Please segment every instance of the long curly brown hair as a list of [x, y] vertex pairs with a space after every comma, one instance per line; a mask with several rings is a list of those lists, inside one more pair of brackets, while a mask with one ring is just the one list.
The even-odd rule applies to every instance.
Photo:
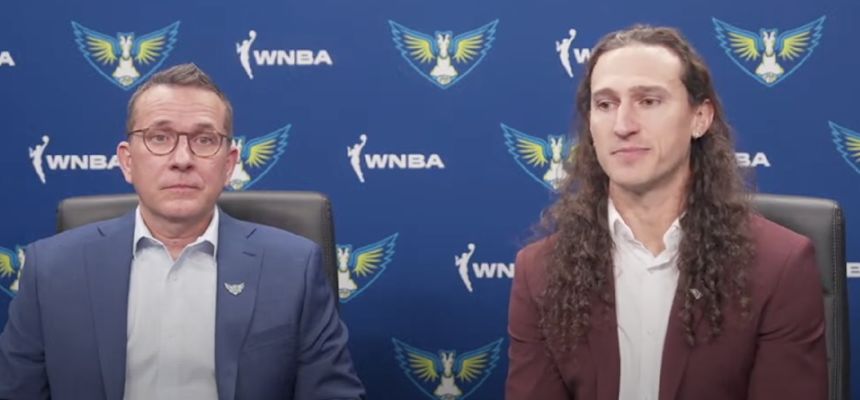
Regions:
[[[568, 351], [587, 335], [593, 317], [600, 311], [610, 311], [614, 305], [614, 297], [610, 289], [614, 279], [612, 254], [613, 244], [607, 222], [608, 177], [598, 163], [589, 126], [591, 99], [591, 77], [596, 63], [605, 52], [634, 44], [666, 47], [679, 58], [683, 67], [681, 79], [686, 88], [690, 105], [697, 106], [709, 100], [714, 109], [714, 118], [708, 132], [691, 143], [690, 175], [685, 198], [685, 213], [679, 221], [683, 232], [677, 263], [680, 272], [676, 296], [682, 303], [680, 314], [671, 316], [680, 318], [689, 344], [694, 346], [698, 339], [710, 340], [720, 335], [723, 326], [725, 306], [738, 306], [742, 315], [747, 314], [749, 306], [747, 269], [754, 252], [749, 233], [750, 206], [745, 183], [736, 163], [731, 132], [708, 70], [703, 60], [676, 29], [638, 25], [610, 34], [601, 39], [592, 52], [587, 71], [580, 84], [576, 97], [579, 120], [579, 139], [573, 154], [573, 161], [565, 166], [568, 177], [560, 187], [559, 198], [544, 214], [541, 226], [556, 239], [548, 265], [548, 282], [541, 305], [541, 328], [551, 347]], [[709, 323], [709, 332], [705, 338], [697, 338], [693, 328], [694, 307], [701, 307], [702, 316]]]

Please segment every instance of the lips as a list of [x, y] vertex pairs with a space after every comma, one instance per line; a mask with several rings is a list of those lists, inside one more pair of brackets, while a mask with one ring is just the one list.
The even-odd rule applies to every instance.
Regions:
[[611, 153], [612, 155], [621, 154], [636, 154], [643, 153], [649, 150], [647, 147], [627, 146], [629, 147], [623, 147], [612, 151]]
[[163, 189], [170, 190], [194, 190], [199, 189], [199, 186], [191, 184], [187, 184], [181, 183], [183, 184], [173, 184], [164, 186]]

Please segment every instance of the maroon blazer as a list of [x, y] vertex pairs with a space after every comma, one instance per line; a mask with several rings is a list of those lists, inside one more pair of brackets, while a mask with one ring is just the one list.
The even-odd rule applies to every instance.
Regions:
[[[731, 308], [726, 308], [722, 334], [712, 342], [689, 347], [678, 314], [683, 300], [676, 296], [670, 317], [663, 355], [659, 394], [659, 400], [774, 400], [824, 400], [827, 396], [827, 373], [824, 331], [824, 301], [812, 244], [808, 239], [761, 217], [753, 216], [751, 225], [756, 254], [749, 275], [751, 302], [749, 319], [744, 320]], [[620, 361], [615, 313], [596, 313], [586, 340], [569, 353], [550, 352], [539, 328], [539, 305], [546, 285], [547, 263], [554, 240], [545, 239], [525, 247], [518, 253], [509, 309], [509, 368], [506, 386], [506, 400], [554, 400], [558, 399], [617, 400], [619, 391]], [[707, 332], [707, 323], [702, 323], [701, 312], [694, 314], [694, 329], [700, 334]]]

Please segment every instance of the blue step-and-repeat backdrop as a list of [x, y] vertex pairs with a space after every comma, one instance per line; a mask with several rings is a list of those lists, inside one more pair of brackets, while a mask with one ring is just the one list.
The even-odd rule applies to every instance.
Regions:
[[[480, 362], [449, 365], [464, 399], [501, 399], [507, 366], [507, 305], [516, 252], [530, 237], [541, 210], [551, 202], [574, 123], [573, 95], [592, 47], [603, 34], [639, 22], [677, 26], [688, 36], [710, 65], [738, 138], [737, 162], [752, 171], [758, 191], [826, 197], [841, 202], [847, 217], [849, 275], [860, 276], [860, 248], [853, 232], [860, 227], [860, 113], [858, 109], [860, 58], [858, 51], [860, 3], [854, 0], [664, 1], [363, 0], [171, 1], [9, 1], [0, 5], [0, 228], [0, 324], [5, 321], [8, 301], [14, 297], [20, 246], [55, 232], [55, 205], [67, 196], [129, 192], [114, 157], [116, 144], [123, 139], [126, 104], [133, 89], [154, 72], [179, 63], [195, 62], [210, 74], [234, 102], [237, 142], [244, 158], [229, 190], [313, 190], [329, 194], [334, 206], [343, 316], [351, 331], [351, 349], [371, 399], [434, 399], [451, 386], [409, 362], [409, 353]], [[860, 332], [860, 280], [849, 280], [853, 332]], [[860, 354], [854, 353], [853, 392], [860, 392]], [[256, 146], [272, 146], [277, 150], [268, 158], [253, 157]]]

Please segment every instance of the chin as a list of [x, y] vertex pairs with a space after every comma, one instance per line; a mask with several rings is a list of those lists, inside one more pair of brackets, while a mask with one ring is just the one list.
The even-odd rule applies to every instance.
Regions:
[[159, 210], [161, 215], [170, 220], [185, 220], [197, 218], [207, 214], [214, 207], [206, 207], [197, 201], [171, 201]]
[[628, 192], [639, 193], [647, 191], [651, 186], [651, 181], [642, 177], [632, 176], [629, 175], [623, 176], [614, 175], [616, 176], [610, 176], [610, 180], [611, 186], [615, 186], [617, 188]]

